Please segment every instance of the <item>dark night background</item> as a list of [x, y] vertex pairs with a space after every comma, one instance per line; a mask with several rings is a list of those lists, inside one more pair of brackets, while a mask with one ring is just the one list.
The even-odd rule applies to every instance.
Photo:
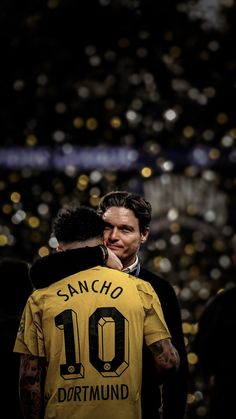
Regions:
[[234, 255], [236, 251], [235, 195], [236, 181], [236, 133], [235, 100], [236, 78], [235, 25], [236, 6], [232, 0], [166, 1], [146, 0], [102, 0], [80, 1], [72, 0], [26, 1], [0, 0], [1, 57], [0, 76], [1, 105], [0, 120], [1, 131], [0, 154], [0, 240], [1, 256], [21, 257], [30, 263], [37, 256], [43, 256], [54, 250], [55, 243], [50, 236], [52, 218], [61, 206], [70, 202], [77, 202], [96, 207], [102, 194], [112, 190], [125, 189], [145, 195], [153, 204], [153, 218], [152, 231], [148, 244], [140, 253], [147, 268], [166, 277], [174, 286], [180, 303], [190, 367], [189, 395], [186, 419], [205, 418], [207, 405], [207, 388], [202, 379], [197, 358], [192, 347], [199, 317], [207, 301], [220, 290], [235, 283]]

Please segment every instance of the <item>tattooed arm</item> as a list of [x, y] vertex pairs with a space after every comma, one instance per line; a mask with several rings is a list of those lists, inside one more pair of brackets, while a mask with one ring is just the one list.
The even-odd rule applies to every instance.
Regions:
[[20, 367], [19, 382], [19, 389], [20, 401], [23, 414], [25, 419], [43, 419], [43, 393], [44, 379], [45, 367], [46, 363], [44, 358], [37, 357], [32, 355], [21, 355]]
[[171, 342], [172, 341], [168, 338], [169, 339], [164, 339], [157, 342], [155, 342], [148, 347], [151, 351], [154, 357], [156, 368], [159, 373], [164, 374], [174, 371], [178, 370], [180, 362], [179, 355], [177, 351]]

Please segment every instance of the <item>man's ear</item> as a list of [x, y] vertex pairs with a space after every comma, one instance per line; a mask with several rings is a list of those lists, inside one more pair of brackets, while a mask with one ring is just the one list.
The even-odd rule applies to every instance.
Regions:
[[144, 229], [141, 233], [141, 243], [145, 243], [149, 235], [150, 230], [151, 229], [148, 228]]

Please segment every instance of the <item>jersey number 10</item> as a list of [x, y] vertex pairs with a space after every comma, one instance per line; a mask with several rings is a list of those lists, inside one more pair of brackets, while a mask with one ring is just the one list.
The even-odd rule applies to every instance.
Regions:
[[[83, 342], [84, 346], [89, 348], [89, 359], [94, 368], [104, 377], [110, 377], [119, 376], [129, 367], [129, 327], [128, 320], [114, 307], [100, 307], [95, 310], [93, 314], [89, 317], [88, 330], [89, 342]], [[80, 348], [81, 342], [79, 336], [78, 320], [76, 311], [69, 309], [63, 311], [55, 317], [55, 325], [64, 332], [65, 352], [65, 357], [66, 363], [60, 365], [60, 370], [61, 376], [65, 379], [72, 379], [83, 378], [85, 375], [85, 369], [80, 355], [81, 351]]]

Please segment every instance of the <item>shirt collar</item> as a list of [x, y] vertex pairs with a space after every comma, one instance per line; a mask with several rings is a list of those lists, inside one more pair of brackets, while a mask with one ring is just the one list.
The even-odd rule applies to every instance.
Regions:
[[139, 260], [137, 255], [136, 258], [134, 262], [129, 266], [123, 269], [122, 271], [126, 273], [131, 273], [136, 270], [139, 264]]

